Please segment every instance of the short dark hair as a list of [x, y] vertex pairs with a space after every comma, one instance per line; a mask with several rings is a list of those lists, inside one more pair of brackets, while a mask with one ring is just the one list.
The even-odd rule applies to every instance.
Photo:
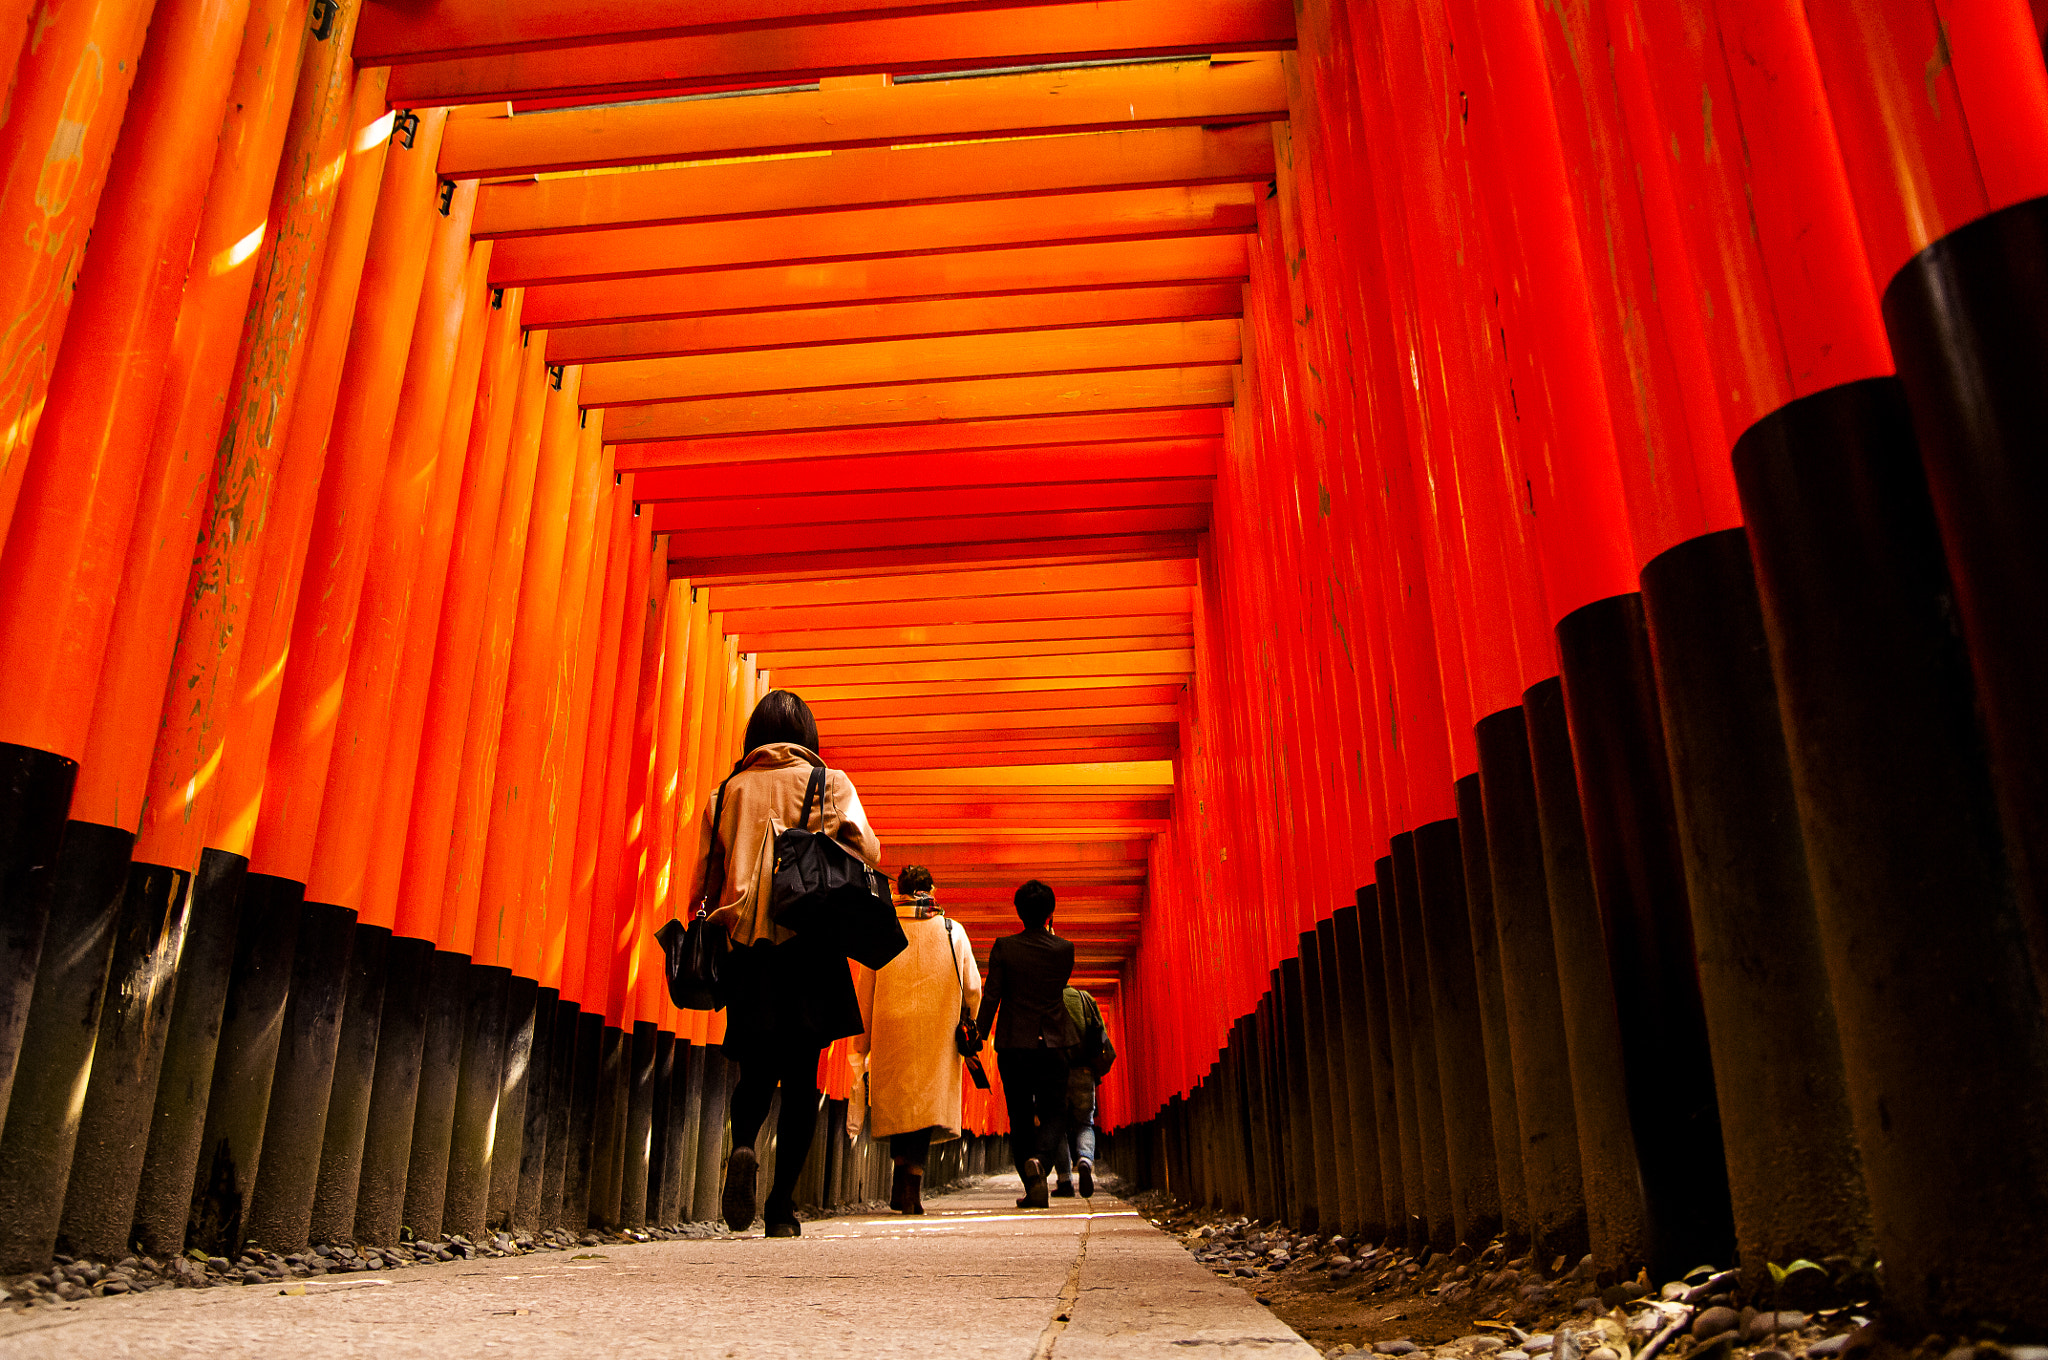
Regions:
[[935, 885], [934, 878], [926, 867], [919, 865], [906, 865], [899, 873], [897, 880], [897, 890], [905, 896], [912, 896], [921, 892], [931, 892]]
[[1043, 882], [1035, 879], [1026, 882], [1017, 889], [1013, 900], [1019, 919], [1029, 928], [1042, 927], [1053, 915], [1055, 903], [1055, 892]]
[[782, 743], [795, 744], [817, 753], [819, 742], [817, 724], [812, 711], [801, 697], [791, 691], [772, 689], [759, 700], [748, 722], [744, 737], [745, 751], [751, 751], [761, 746]]

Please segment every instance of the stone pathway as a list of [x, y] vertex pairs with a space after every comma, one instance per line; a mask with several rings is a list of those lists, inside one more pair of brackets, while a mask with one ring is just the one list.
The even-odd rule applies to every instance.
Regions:
[[0, 1360], [27, 1357], [257, 1358], [375, 1356], [379, 1360], [500, 1354], [528, 1359], [752, 1360], [756, 1357], [944, 1357], [948, 1360], [1078, 1360], [1253, 1355], [1315, 1360], [1317, 1352], [1241, 1289], [1216, 1278], [1126, 1204], [1102, 1193], [1090, 1201], [1057, 1201], [1051, 1211], [1017, 1211], [1014, 1175], [928, 1201], [926, 1217], [847, 1217], [807, 1223], [802, 1239], [770, 1241], [760, 1236], [605, 1246], [378, 1274], [341, 1275], [280, 1285], [171, 1290], [0, 1314]]

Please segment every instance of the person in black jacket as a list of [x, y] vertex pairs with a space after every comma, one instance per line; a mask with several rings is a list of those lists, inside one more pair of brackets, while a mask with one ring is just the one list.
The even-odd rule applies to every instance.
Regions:
[[1034, 878], [1015, 892], [1014, 903], [1024, 931], [994, 941], [976, 1026], [994, 1045], [1007, 1103], [1012, 1154], [1025, 1188], [1018, 1207], [1048, 1207], [1049, 1197], [1046, 1173], [1065, 1134], [1065, 1102], [1070, 1050], [1080, 1042], [1062, 996], [1072, 974], [1075, 955], [1073, 942], [1054, 936], [1049, 927], [1055, 904], [1054, 890]]

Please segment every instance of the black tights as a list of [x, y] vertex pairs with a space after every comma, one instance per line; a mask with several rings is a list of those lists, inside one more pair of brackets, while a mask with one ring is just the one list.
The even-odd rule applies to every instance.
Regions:
[[915, 1131], [888, 1135], [892, 1159], [921, 1169], [926, 1165], [933, 1137], [938, 1128], [934, 1126]]
[[779, 1085], [783, 1097], [778, 1121], [775, 1174], [765, 1209], [792, 1209], [794, 1187], [806, 1161], [815, 1132], [819, 1095], [817, 1072], [821, 1049], [818, 1045], [800, 1043], [763, 1052], [741, 1062], [741, 1076], [731, 1099], [733, 1147], [753, 1147]]

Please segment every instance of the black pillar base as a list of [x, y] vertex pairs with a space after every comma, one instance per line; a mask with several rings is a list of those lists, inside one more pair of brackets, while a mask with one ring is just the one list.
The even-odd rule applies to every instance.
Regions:
[[280, 1253], [302, 1252], [307, 1245], [346, 1002], [351, 976], [351, 953], [356, 927], [356, 912], [338, 905], [308, 902], [304, 905], [267, 1114], [253, 1196], [244, 1219], [246, 1239]]
[[1770, 646], [1872, 1216], [1884, 1262], [1886, 1305], [1909, 1328], [1959, 1330], [1996, 1320], [2018, 1335], [2048, 1336], [2048, 1261], [2037, 1225], [2048, 1221], [2048, 1026], [1999, 824], [1968, 658], [1955, 625], [1948, 578], [1901, 387], [1881, 378], [1834, 388], [1789, 404], [1743, 434], [1734, 456]]
[[324, 1244], [352, 1240], [376, 1077], [380, 1038], [394, 940], [389, 929], [357, 923], [353, 931], [340, 1028], [307, 1230], [310, 1240]]
[[25, 1031], [54, 888], [54, 869], [60, 852], [78, 763], [56, 754], [10, 743], [0, 743], [0, 1118], [4, 1118]]
[[[492, 1172], [485, 1223], [495, 1231], [512, 1227], [526, 1164], [527, 1109], [529, 1097], [535, 1088], [533, 1061], [536, 1019], [542, 990], [534, 979], [513, 976], [508, 987], [503, 1044], [503, 1077], [497, 1106], [491, 1160]], [[551, 1006], [554, 989], [545, 989]], [[535, 1162], [537, 1194], [539, 1162]]]
[[605, 1028], [603, 1015], [579, 1012], [575, 1021], [573, 1040], [573, 1075], [570, 1083], [564, 1144], [565, 1158], [561, 1219], [561, 1227], [580, 1235], [591, 1226], [593, 1145], [600, 1084], [600, 1065]]
[[208, 848], [204, 853], [191, 890], [189, 922], [178, 959], [173, 1002], [135, 1207], [134, 1239], [143, 1252], [161, 1257], [179, 1254], [184, 1247], [230, 976], [235, 956], [247, 859]]
[[582, 1013], [578, 1003], [558, 999], [551, 1033], [549, 1088], [546, 1116], [545, 1157], [540, 1199], [540, 1225], [545, 1228], [568, 1227], [565, 1211], [569, 1170], [574, 1161], [569, 1151]]
[[386, 982], [373, 1081], [354, 1205], [353, 1241], [370, 1245], [396, 1243], [403, 1221], [411, 1149], [436, 951], [429, 941], [395, 936], [388, 948]]
[[1511, 1246], [1519, 1250], [1531, 1244], [1531, 1229], [1520, 1145], [1520, 1130], [1500, 946], [1496, 922], [1481, 776], [1472, 773], [1456, 781], [1459, 844], [1465, 885], [1467, 938], [1474, 967], [1479, 1028], [1483, 1047], [1494, 1164], [1503, 1230]]
[[467, 1024], [466, 1015], [476, 1003], [471, 974], [478, 971], [468, 955], [437, 949], [432, 960], [402, 1220], [419, 1238], [438, 1238], [443, 1232], [450, 1153]]
[[1591, 1253], [1601, 1271], [1631, 1275], [1650, 1258], [1651, 1241], [1628, 1105], [1622, 1042], [1587, 840], [1561, 682], [1553, 677], [1532, 687], [1524, 696], [1562, 1009], [1565, 1022]]
[[1642, 579], [1690, 898], [1701, 988], [1715, 1071], [1739, 1255], [1751, 1290], [1769, 1286], [1768, 1263], [1841, 1255], [1869, 1261], [1874, 1249], [1832, 1002], [1824, 986], [1825, 965], [1770, 661], [1745, 530], [1735, 529], [1691, 540], [1661, 554], [1644, 569]]
[[123, 829], [74, 821], [66, 829], [54, 871], [47, 928], [0, 1145], [0, 1274], [21, 1274], [45, 1268], [54, 1249], [81, 1111], [76, 1095], [92, 1067], [113, 944], [127, 880], [133, 836]]
[[129, 1251], [138, 1193], [173, 1011], [174, 985], [193, 903], [194, 875], [160, 865], [130, 864], [114, 936], [106, 994], [64, 1199], [57, 1248], [72, 1255], [115, 1261]]
[[1501, 1228], [1500, 1192], [1495, 1166], [1487, 1057], [1481, 1025], [1478, 977], [1473, 958], [1459, 821], [1446, 819], [1426, 824], [1414, 832], [1429, 999], [1433, 1015], [1453, 1218], [1457, 1240], [1482, 1248]]
[[270, 875], [251, 873], [244, 882], [235, 960], [223, 1011], [219, 1045], [199, 1153], [185, 1244], [216, 1254], [236, 1254], [245, 1242], [248, 1210], [260, 1170], [263, 1135], [277, 1067], [300, 930], [305, 918], [304, 884]]
[[[538, 1231], [542, 1225], [542, 1208], [546, 1166], [550, 1151], [550, 1120], [559, 1092], [554, 1083], [553, 1066], [557, 1019], [562, 1004], [556, 988], [537, 988], [532, 1005], [531, 1034], [527, 1049], [522, 1136], [510, 1224], [521, 1231]], [[494, 1185], [494, 1205], [498, 1194]]]
[[[495, 1124], [503, 1089], [506, 1022], [512, 977], [508, 968], [471, 965], [468, 971], [469, 994], [462, 1021], [460, 1070], [453, 1108], [441, 1231], [479, 1241], [485, 1230], [496, 1154]], [[517, 1146], [507, 1149], [507, 1160], [516, 1165]]]

